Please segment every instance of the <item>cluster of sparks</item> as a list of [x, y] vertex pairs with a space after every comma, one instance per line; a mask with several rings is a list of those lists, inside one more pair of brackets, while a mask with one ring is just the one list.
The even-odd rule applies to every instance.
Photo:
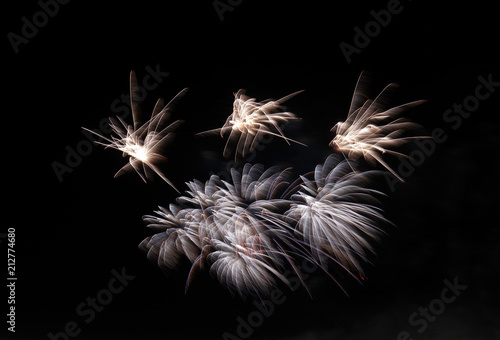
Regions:
[[119, 116], [115, 117], [110, 117], [110, 126], [115, 135], [108, 138], [86, 128], [82, 128], [94, 134], [108, 142], [109, 143], [95, 142], [108, 148], [112, 148], [121, 151], [124, 157], [129, 157], [129, 162], [124, 166], [115, 174], [115, 178], [124, 173], [135, 170], [144, 182], [152, 177], [151, 170], [159, 176], [173, 188], [180, 193], [174, 185], [162, 172], [156, 164], [167, 159], [162, 153], [163, 149], [173, 138], [173, 132], [183, 122], [178, 120], [166, 126], [174, 103], [188, 90], [184, 89], [180, 92], [166, 105], [161, 98], [157, 101], [150, 119], [143, 123], [142, 120], [142, 113], [140, 105], [140, 92], [135, 72], [131, 70], [130, 77], [130, 96], [133, 125], [128, 124]]
[[[161, 207], [153, 214], [142, 217], [149, 228], [156, 232], [141, 242], [140, 247], [147, 253], [147, 257], [165, 271], [176, 270], [186, 258], [191, 264], [186, 290], [199, 271], [206, 269], [231, 291], [243, 296], [250, 294], [266, 294], [279, 282], [291, 285], [282, 272], [290, 268], [301, 278], [297, 263], [305, 259], [317, 265], [339, 284], [326, 268], [333, 263], [356, 279], [363, 276], [363, 263], [368, 261], [368, 253], [374, 252], [373, 245], [383, 233], [381, 225], [389, 223], [383, 216], [377, 197], [383, 194], [371, 187], [373, 176], [383, 172], [378, 170], [357, 171], [356, 159], [361, 157], [369, 163], [378, 162], [394, 175], [400, 178], [381, 157], [386, 153], [403, 156], [393, 149], [414, 137], [400, 137], [415, 125], [397, 116], [401, 111], [421, 103], [417, 101], [386, 109], [387, 95], [396, 85], [390, 83], [373, 101], [364, 94], [363, 74], [357, 84], [346, 121], [337, 123], [332, 129], [336, 134], [330, 145], [342, 155], [333, 153], [310, 173], [291, 181], [291, 169], [281, 170], [275, 167], [266, 169], [261, 165], [245, 164], [241, 170], [231, 169], [231, 181], [225, 181], [213, 174], [206, 182], [195, 180], [187, 183], [188, 191], [167, 208]], [[99, 135], [110, 144], [99, 143], [123, 152], [130, 162], [119, 170], [116, 176], [127, 170], [135, 169], [144, 181], [149, 178], [147, 169], [151, 169], [176, 189], [154, 163], [166, 158], [159, 152], [179, 123], [166, 124], [173, 102], [183, 94], [184, 89], [167, 106], [159, 99], [150, 118], [146, 123], [140, 124], [140, 110], [134, 99], [137, 95], [137, 79], [131, 72], [131, 100], [134, 125], [128, 125], [120, 118], [110, 120], [113, 131], [116, 135], [109, 138]], [[258, 102], [240, 90], [235, 95], [233, 111], [222, 128], [203, 132], [229, 136], [223, 152], [224, 156], [234, 154], [242, 156], [255, 149], [263, 135], [268, 134], [282, 138], [287, 142], [302, 143], [286, 138], [279, 124], [298, 118], [291, 112], [281, 112], [283, 103], [300, 92], [296, 92], [280, 99]]]
[[241, 89], [234, 94], [235, 98], [233, 105], [233, 112], [227, 119], [223, 127], [199, 133], [198, 135], [202, 135], [214, 133], [219, 133], [222, 137], [226, 134], [230, 133], [223, 152], [224, 157], [229, 157], [235, 148], [235, 159], [239, 156], [245, 157], [248, 153], [253, 151], [259, 143], [265, 134], [277, 136], [283, 139], [289, 144], [292, 142], [303, 145], [304, 144], [286, 137], [278, 124], [289, 122], [287, 121], [298, 119], [293, 113], [277, 111], [284, 108], [282, 104], [292, 97], [302, 92], [301, 90], [288, 95], [278, 100], [274, 100], [268, 99], [258, 103], [255, 98], [251, 98], [245, 94], [244, 90]]
[[424, 102], [423, 100], [415, 101], [387, 109], [386, 108], [387, 99], [388, 95], [397, 85], [393, 83], [387, 85], [381, 93], [373, 100], [366, 97], [363, 87], [364, 81], [363, 74], [361, 74], [358, 80], [351, 103], [346, 121], [337, 123], [331, 130], [335, 132], [335, 136], [329, 145], [343, 153], [347, 153], [348, 157], [357, 158], [362, 156], [367, 161], [373, 164], [377, 162], [382, 165], [401, 181], [403, 180], [383, 159], [382, 155], [386, 153], [403, 157], [407, 156], [392, 149], [412, 139], [421, 137], [402, 137], [405, 131], [411, 128], [416, 128], [416, 124], [408, 121], [401, 117], [397, 118], [395, 117], [403, 111]]
[[288, 279], [282, 274], [286, 267], [291, 267], [300, 278], [297, 262], [305, 259], [325, 269], [329, 263], [336, 263], [356, 279], [363, 273], [359, 260], [366, 260], [366, 250], [371, 251], [370, 240], [376, 240], [381, 231], [376, 225], [385, 220], [379, 209], [373, 205], [376, 201], [375, 196], [381, 193], [363, 186], [376, 171], [356, 172], [339, 155], [331, 154], [323, 165], [317, 165], [312, 178], [308, 175], [302, 176], [291, 185], [289, 169], [282, 171], [276, 168], [265, 169], [260, 165], [246, 164], [241, 171], [233, 170], [231, 174], [232, 183], [225, 182], [215, 175], [204, 183], [198, 181], [188, 182], [187, 196], [181, 196], [169, 208], [159, 207], [155, 215], [144, 215], [144, 222], [157, 233], [145, 239], [139, 247], [147, 253], [147, 257], [165, 270], [174, 270], [180, 265], [182, 257], [186, 257], [191, 263], [186, 289], [199, 269], [206, 268], [224, 285], [242, 297], [248, 294], [265, 295], [279, 280], [290, 286]]

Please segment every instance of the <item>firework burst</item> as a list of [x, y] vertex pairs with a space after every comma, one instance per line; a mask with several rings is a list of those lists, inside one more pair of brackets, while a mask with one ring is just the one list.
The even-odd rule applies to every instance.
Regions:
[[370, 240], [376, 240], [382, 231], [377, 225], [380, 222], [387, 222], [381, 214], [381, 210], [374, 205], [377, 201], [374, 196], [382, 193], [366, 187], [369, 179], [376, 171], [355, 172], [347, 162], [337, 155], [330, 155], [323, 165], [317, 165], [312, 180], [302, 175], [303, 183], [298, 191], [291, 196], [292, 203], [285, 216], [296, 221], [296, 235], [309, 245], [313, 257], [326, 268], [329, 260], [333, 260], [350, 273], [354, 271], [362, 276], [363, 270], [359, 260], [364, 259], [366, 254], [365, 250], [372, 251]]
[[220, 128], [198, 133], [198, 135], [217, 133], [222, 137], [230, 133], [223, 152], [224, 157], [229, 157], [235, 148], [235, 157], [241, 156], [244, 157], [248, 152], [252, 152], [258, 145], [263, 136], [267, 134], [279, 137], [283, 139], [289, 144], [292, 142], [303, 145], [304, 144], [286, 137], [279, 126], [279, 124], [298, 119], [293, 113], [278, 111], [284, 108], [282, 104], [289, 99], [303, 91], [297, 91], [278, 100], [273, 100], [269, 99], [258, 103], [255, 98], [251, 98], [245, 94], [244, 90], [240, 89], [237, 93], [234, 94], [235, 98], [233, 105], [233, 112], [227, 119], [224, 125]]
[[[323, 165], [316, 166], [313, 180], [301, 175], [301, 186], [291, 185], [287, 180], [289, 169], [281, 171], [274, 167], [264, 170], [262, 166], [246, 164], [241, 171], [231, 169], [231, 184], [214, 175], [205, 183], [195, 181], [187, 183], [189, 189], [186, 196], [179, 197], [176, 204], [171, 204], [168, 209], [160, 207], [156, 214], [143, 217], [149, 228], [160, 232], [145, 239], [139, 247], [148, 253], [148, 258], [166, 270], [176, 269], [183, 256], [192, 263], [186, 286], [186, 290], [196, 273], [207, 266], [210, 272], [224, 286], [243, 297], [249, 294], [264, 295], [279, 281], [289, 285], [289, 281], [283, 274], [285, 267], [292, 268], [300, 279], [300, 272], [295, 264], [301, 258], [316, 264], [325, 271], [330, 261], [336, 262], [356, 279], [364, 273], [359, 260], [365, 260], [366, 252], [373, 250], [370, 242], [377, 239], [382, 232], [377, 223], [386, 222], [380, 209], [375, 206], [377, 191], [366, 187], [372, 175], [380, 171], [355, 172], [339, 155], [330, 155]], [[342, 288], [338, 281], [330, 275], [333, 280]]]
[[248, 293], [260, 294], [269, 292], [270, 288], [279, 280], [288, 283], [287, 279], [281, 272], [284, 266], [294, 262], [285, 248], [293, 248], [290, 229], [283, 214], [289, 207], [289, 201], [280, 197], [289, 183], [285, 180], [288, 170], [280, 171], [275, 168], [271, 168], [264, 171], [262, 166], [246, 164], [241, 171], [231, 170], [232, 183], [226, 182], [214, 175], [204, 184], [198, 181], [188, 182], [188, 196], [181, 196], [176, 200], [180, 205], [171, 204], [168, 210], [160, 207], [155, 216], [148, 215], [143, 217], [149, 228], [161, 232], [145, 239], [139, 247], [148, 253], [148, 258], [164, 269], [170, 270], [176, 268], [182, 256], [187, 257], [192, 264], [186, 286], [188, 287], [195, 273], [207, 265], [211, 274], [232, 291], [244, 296]]
[[130, 94], [133, 122], [133, 126], [128, 124], [118, 115], [116, 118], [110, 117], [110, 126], [115, 135], [108, 138], [88, 129], [82, 128], [96, 135], [109, 143], [96, 142], [96, 143], [121, 151], [124, 157], [129, 157], [129, 162], [124, 166], [115, 174], [115, 178], [126, 172], [135, 170], [144, 182], [152, 177], [151, 170], [159, 176], [173, 188], [178, 191], [170, 180], [169, 181], [157, 166], [158, 162], [165, 161], [166, 157], [161, 154], [162, 149], [173, 137], [173, 132], [182, 122], [178, 120], [168, 125], [165, 125], [169, 118], [171, 109], [175, 103], [188, 89], [184, 89], [175, 96], [168, 104], [164, 105], [163, 99], [159, 99], [156, 104], [150, 119], [143, 123], [141, 109], [139, 104], [140, 93], [135, 72], [131, 70], [130, 77]]
[[361, 156], [370, 163], [380, 163], [395, 176], [402, 181], [404, 180], [383, 160], [382, 155], [386, 153], [399, 156], [408, 157], [404, 154], [394, 151], [393, 148], [407, 142], [412, 139], [421, 137], [401, 137], [405, 130], [419, 126], [402, 118], [394, 118], [401, 112], [424, 102], [423, 100], [415, 101], [398, 106], [386, 109], [388, 95], [397, 85], [392, 83], [386, 86], [382, 92], [373, 100], [367, 98], [365, 94], [365, 81], [361, 73], [356, 86], [346, 121], [337, 123], [332, 129], [336, 135], [329, 145], [343, 153], [347, 153], [348, 157], [352, 157], [356, 158]]
[[194, 263], [200, 255], [206, 244], [210, 245], [212, 240], [218, 233], [212, 222], [212, 211], [219, 197], [219, 188], [222, 182], [215, 174], [205, 184], [196, 180], [187, 184], [190, 190], [186, 192], [190, 196], [182, 196], [177, 199], [179, 205], [170, 204], [169, 208], [159, 207], [159, 211], [155, 211], [156, 215], [147, 215], [142, 218], [149, 228], [160, 233], [147, 238], [141, 243], [140, 248], [146, 251], [150, 260], [157, 263], [161, 269], [171, 270], [177, 268], [183, 255]]

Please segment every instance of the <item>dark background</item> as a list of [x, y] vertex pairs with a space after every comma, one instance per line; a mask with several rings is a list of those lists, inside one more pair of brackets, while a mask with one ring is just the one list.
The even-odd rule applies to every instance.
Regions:
[[[286, 292], [286, 299], [251, 337], [255, 339], [396, 339], [400, 331], [408, 331], [416, 339], [491, 339], [500, 338], [498, 296], [499, 237], [497, 211], [499, 154], [498, 93], [494, 93], [454, 132], [443, 119], [443, 112], [473, 93], [480, 75], [500, 80], [498, 65], [498, 23], [495, 6], [478, 2], [441, 4], [420, 1], [402, 2], [403, 10], [348, 64], [338, 45], [343, 41], [353, 45], [354, 26], [362, 27], [373, 19], [369, 12], [387, 8], [387, 1], [337, 3], [246, 0], [219, 19], [211, 1], [160, 2], [146, 1], [69, 2], [16, 54], [5, 37], [4, 78], [3, 149], [4, 229], [15, 226], [17, 265], [16, 334], [6, 339], [48, 339], [48, 332], [62, 332], [66, 323], [74, 320], [82, 330], [76, 339], [221, 339], [224, 331], [236, 335], [237, 316], [245, 317], [255, 308], [251, 302], [232, 296], [205, 272], [184, 295], [186, 269], [167, 278], [136, 247], [149, 233], [140, 217], [174, 201], [177, 194], [160, 179], [146, 184], [134, 173], [113, 179], [113, 175], [126, 161], [118, 152], [97, 146], [59, 183], [52, 167], [53, 161], [64, 163], [67, 145], [73, 148], [84, 138], [80, 127], [96, 128], [102, 119], [111, 115], [110, 104], [128, 90], [128, 75], [133, 68], [142, 80], [147, 64], [171, 73], [145, 100], [144, 111], [149, 113], [158, 97], [171, 98], [184, 87], [190, 88], [172, 116], [185, 121], [169, 149], [169, 162], [163, 167], [168, 178], [184, 191], [184, 182], [194, 179], [207, 180], [210, 173], [224, 171], [225, 164], [221, 157], [224, 140], [217, 137], [195, 137], [194, 133], [221, 126], [231, 111], [234, 92], [243, 87], [256, 99], [277, 98], [301, 89], [307, 90], [286, 103], [303, 120], [285, 131], [288, 136], [305, 142], [310, 146], [288, 145], [278, 138], [260, 152], [254, 162], [295, 167], [297, 174], [311, 170], [327, 157], [332, 125], [345, 117], [357, 78], [362, 70], [371, 72], [374, 95], [389, 81], [401, 84], [395, 104], [423, 98], [430, 101], [407, 114], [427, 132], [441, 126], [450, 138], [383, 202], [387, 217], [397, 226], [383, 239], [361, 285], [346, 277], [340, 279], [350, 296], [345, 296], [335, 283], [319, 272], [308, 281], [314, 299], [303, 290]], [[408, 316], [441, 295], [445, 279], [469, 286], [421, 335], [408, 322]], [[108, 286], [112, 269], [123, 269], [136, 278], [87, 325], [75, 307]], [[23, 1], [4, 9], [4, 34], [21, 31], [23, 15], [29, 18], [40, 9], [36, 1]], [[1, 314], [8, 313], [6, 300]]]

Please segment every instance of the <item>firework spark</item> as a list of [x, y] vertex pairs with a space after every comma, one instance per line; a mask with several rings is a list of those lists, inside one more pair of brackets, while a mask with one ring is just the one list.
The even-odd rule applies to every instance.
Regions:
[[[297, 91], [278, 100], [273, 100], [269, 99], [258, 103], [255, 98], [251, 98], [245, 94], [244, 90], [240, 89], [237, 93], [234, 94], [235, 98], [233, 105], [233, 112], [227, 119], [224, 125], [220, 128], [198, 133], [200, 135], [215, 133], [219, 133], [222, 138], [226, 133], [230, 133], [223, 152], [224, 157], [229, 157], [235, 148], [235, 158], [240, 154], [243, 158], [248, 152], [252, 152], [258, 145], [263, 136], [267, 134], [280, 137], [288, 143], [292, 142], [303, 145], [304, 144], [286, 137], [279, 126], [280, 123], [285, 123], [291, 120], [298, 119], [292, 112], [274, 112], [285, 108], [281, 105], [289, 99], [304, 91]], [[273, 128], [277, 133], [272, 131]]]
[[369, 241], [377, 238], [382, 231], [377, 225], [378, 222], [387, 222], [381, 214], [381, 210], [372, 204], [377, 202], [374, 196], [382, 193], [365, 187], [374, 171], [356, 172], [352, 170], [350, 165], [338, 155], [333, 154], [329, 156], [323, 165], [317, 165], [314, 174], [314, 179], [310, 180], [303, 176], [300, 190], [291, 197], [292, 203], [285, 216], [296, 221], [297, 236], [310, 246], [313, 257], [325, 267], [331, 258], [349, 272], [356, 271], [359, 275], [364, 273], [358, 259], [365, 259], [365, 250], [373, 251]]
[[382, 158], [383, 154], [387, 153], [404, 157], [408, 156], [391, 149], [407, 142], [412, 139], [421, 137], [401, 137], [405, 130], [419, 126], [402, 118], [394, 118], [401, 112], [424, 102], [423, 100], [415, 101], [387, 109], [386, 108], [388, 94], [398, 85], [392, 83], [386, 86], [382, 92], [373, 100], [367, 98], [364, 89], [365, 81], [362, 73], [358, 80], [351, 103], [347, 118], [345, 122], [339, 122], [331, 129], [337, 134], [329, 144], [343, 153], [346, 152], [348, 156], [356, 158], [362, 156], [370, 163], [374, 164], [377, 161], [399, 179], [403, 180]]
[[129, 156], [129, 162], [124, 166], [115, 174], [115, 178], [126, 172], [135, 170], [144, 182], [151, 177], [151, 170], [159, 176], [173, 188], [178, 192], [172, 182], [166, 178], [156, 164], [161, 161], [165, 161], [166, 157], [161, 154], [162, 148], [173, 138], [173, 131], [183, 122], [178, 120], [166, 126], [172, 108], [175, 103], [188, 89], [183, 89], [165, 106], [163, 99], [159, 99], [156, 104], [150, 119], [142, 124], [142, 115], [139, 103], [140, 93], [135, 72], [131, 70], [130, 77], [130, 96], [133, 122], [133, 126], [129, 125], [119, 115], [116, 118], [110, 117], [110, 125], [115, 135], [108, 138], [101, 135], [89, 129], [82, 128], [96, 135], [108, 142], [108, 144], [99, 142], [97, 143], [123, 152], [124, 157]]

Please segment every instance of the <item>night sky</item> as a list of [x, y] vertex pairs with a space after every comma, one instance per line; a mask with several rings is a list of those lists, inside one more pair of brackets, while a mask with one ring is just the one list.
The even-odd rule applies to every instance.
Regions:
[[[437, 4], [426, 1], [354, 1], [347, 3], [233, 0], [186, 2], [123, 1], [58, 3], [30, 1], [8, 5], [4, 10], [5, 60], [3, 131], [4, 202], [1, 249], [7, 254], [7, 228], [16, 229], [16, 333], [7, 332], [8, 323], [2, 324], [3, 339], [93, 339], [413, 339], [500, 339], [500, 315], [498, 285], [500, 242], [497, 213], [498, 198], [500, 81], [497, 10], [492, 4]], [[264, 315], [252, 298], [245, 300], [231, 294], [206, 272], [199, 273], [186, 295], [184, 291], [189, 265], [167, 276], [138, 249], [138, 243], [151, 234], [141, 217], [173, 202], [178, 194], [158, 177], [146, 184], [134, 172], [114, 179], [113, 174], [128, 161], [119, 152], [89, 143], [81, 127], [96, 129], [104, 118], [128, 111], [129, 71], [135, 70], [140, 82], [155, 69], [158, 80], [143, 101], [143, 111], [151, 112], [158, 97], [169, 99], [186, 87], [190, 88], [172, 113], [172, 120], [184, 120], [166, 151], [168, 162], [162, 165], [165, 175], [184, 192], [185, 182], [195, 179], [206, 181], [211, 174], [225, 174], [231, 159], [221, 157], [225, 139], [216, 136], [200, 137], [195, 133], [221, 127], [232, 110], [233, 93], [242, 88], [258, 100], [278, 98], [305, 88], [285, 106], [302, 119], [286, 127], [285, 134], [309, 145], [288, 144], [276, 137], [251, 162], [292, 168], [295, 176], [312, 170], [330, 154], [331, 126], [345, 118], [357, 78], [363, 70], [370, 75], [373, 97], [389, 82], [401, 84], [393, 99], [394, 105], [425, 98], [428, 102], [403, 114], [421, 126], [416, 133], [430, 135], [439, 131], [441, 138], [404, 180], [391, 188], [382, 177], [374, 184], [388, 194], [381, 202], [390, 225], [366, 267], [366, 279], [359, 283], [341, 272], [334, 273], [349, 297], [321, 270], [311, 272], [306, 282], [313, 298], [303, 289], [275, 288], [282, 294]], [[8, 314], [8, 289], [3, 288], [2, 315]], [[411, 320], [411, 315], [428, 308], [439, 312]], [[87, 301], [99, 296], [105, 305], [92, 309]], [[412, 142], [400, 150], [408, 154], [420, 147]], [[473, 108], [461, 115], [454, 111], [458, 105]], [[388, 158], [388, 162], [397, 169], [401, 160]], [[62, 172], [55, 171], [56, 164], [66, 166]], [[111, 281], [118, 292], [109, 294]], [[38, 14], [45, 7], [50, 15]], [[371, 36], [360, 37], [368, 29]]]

